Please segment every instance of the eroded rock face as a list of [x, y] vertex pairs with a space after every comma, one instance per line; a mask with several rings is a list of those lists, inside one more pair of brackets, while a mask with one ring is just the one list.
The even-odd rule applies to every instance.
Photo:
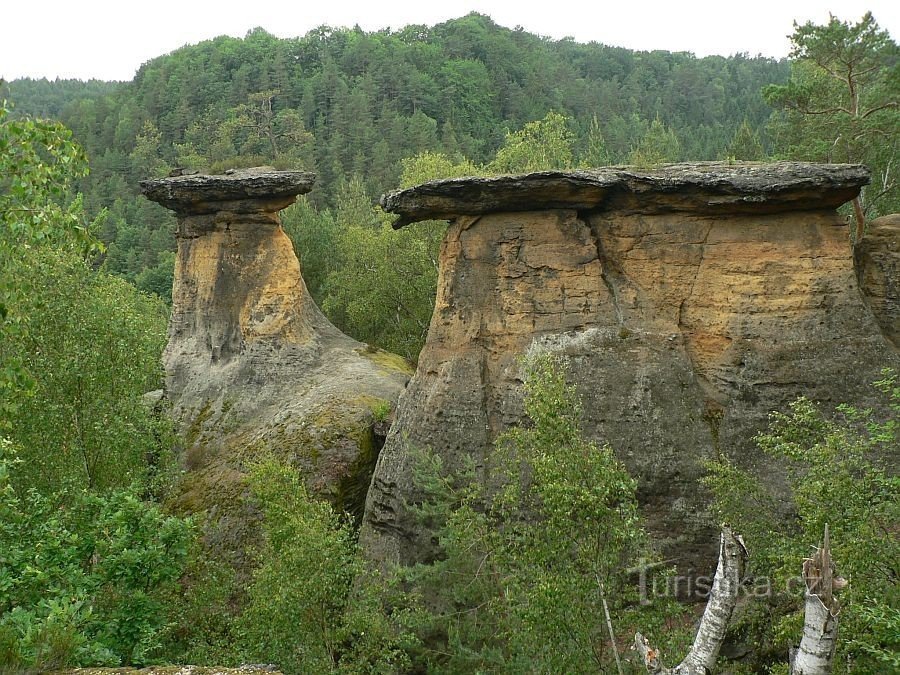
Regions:
[[438, 296], [426, 345], [377, 465], [366, 506], [361, 542], [374, 560], [407, 564], [428, 556], [432, 542], [403, 505], [420, 497], [412, 481], [410, 448], [432, 448], [452, 470], [469, 454], [483, 467], [499, 432], [522, 421], [520, 357], [531, 349], [546, 349], [566, 355], [583, 402], [585, 431], [593, 440], [609, 442], [639, 482], [639, 496], [650, 526], [666, 557], [678, 557], [681, 568], [713, 565], [708, 554], [715, 527], [707, 513], [708, 498], [698, 483], [704, 459], [725, 455], [766, 474], [767, 466], [751, 441], [771, 411], [802, 394], [825, 402], [865, 401], [881, 367], [899, 362], [859, 294], [845, 224], [833, 210], [866, 183], [868, 173], [859, 166], [707, 164], [673, 166], [645, 173], [622, 169], [434, 182], [383, 197], [382, 205], [400, 215], [400, 224], [428, 218], [452, 218], [441, 252]]
[[875, 220], [870, 224], [864, 237], [855, 250], [858, 277], [861, 289], [869, 304], [885, 335], [896, 347], [900, 347], [900, 214], [892, 214]]
[[207, 540], [241, 566], [245, 540], [252, 534], [254, 516], [244, 505], [246, 461], [269, 451], [303, 469], [312, 490], [333, 500], [341, 508], [360, 512], [380, 443], [372, 431], [377, 418], [393, 405], [412, 373], [407, 363], [399, 357], [370, 348], [341, 333], [322, 314], [307, 291], [292, 244], [282, 229], [276, 212], [310, 189], [315, 176], [302, 172], [277, 172], [266, 168], [234, 172], [223, 176], [185, 176], [142, 182], [145, 196], [174, 210], [178, 217], [178, 247], [169, 340], [164, 356], [166, 395], [187, 442], [185, 459], [188, 470], [180, 503], [189, 511], [207, 510], [211, 519]]

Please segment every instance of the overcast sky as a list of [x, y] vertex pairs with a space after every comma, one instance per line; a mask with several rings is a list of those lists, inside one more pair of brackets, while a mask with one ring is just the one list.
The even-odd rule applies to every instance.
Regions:
[[186, 44], [192, 44], [224, 34], [240, 37], [258, 26], [280, 37], [296, 37], [322, 24], [351, 27], [356, 24], [367, 30], [437, 23], [475, 11], [489, 15], [498, 23], [557, 39], [570, 36], [581, 42], [593, 41], [640, 50], [660, 49], [692, 52], [696, 55], [746, 53], [778, 57], [787, 56], [793, 21], [824, 23], [831, 12], [843, 20], [858, 20], [868, 9], [896, 40], [900, 31], [900, 0], [589, 0], [581, 3], [562, 0], [431, 0], [405, 1], [290, 0], [272, 3], [268, 0], [159, 0], [139, 2], [96, 0], [5, 0], [0, 15], [0, 77], [10, 80], [18, 77], [129, 80], [142, 63]]

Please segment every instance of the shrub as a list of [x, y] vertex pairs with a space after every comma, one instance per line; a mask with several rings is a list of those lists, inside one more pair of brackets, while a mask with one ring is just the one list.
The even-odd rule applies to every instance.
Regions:
[[791, 584], [811, 547], [820, 541], [826, 522], [830, 528], [833, 559], [839, 574], [851, 582], [841, 594], [840, 634], [835, 661], [837, 672], [881, 672], [900, 667], [900, 587], [900, 537], [896, 526], [900, 519], [900, 479], [890, 473], [885, 461], [898, 456], [897, 412], [900, 408], [900, 387], [894, 372], [885, 371], [884, 378], [875, 384], [885, 397], [881, 419], [871, 410], [861, 410], [849, 405], [839, 405], [833, 418], [804, 397], [792, 403], [787, 412], [773, 412], [769, 429], [756, 438], [761, 449], [784, 467], [789, 490], [789, 507], [793, 516], [785, 520], [784, 508], [758, 479], [728, 462], [710, 465], [706, 482], [714, 492], [715, 504], [722, 518], [745, 535], [755, 575], [769, 577], [776, 594], [750, 608], [763, 651], [783, 660], [789, 646], [799, 643], [802, 626], [802, 600], [787, 589], [802, 589], [802, 584]]
[[251, 489], [263, 512], [265, 543], [259, 555], [260, 562], [249, 591], [249, 604], [238, 621], [245, 651], [251, 660], [276, 663], [285, 674], [317, 672], [401, 672], [406, 662], [404, 638], [383, 612], [379, 584], [370, 579], [349, 518], [335, 512], [329, 504], [310, 497], [300, 475], [289, 465], [266, 459], [251, 470]]
[[158, 505], [140, 500], [141, 490], [136, 487], [112, 491], [102, 495], [81, 491], [60, 494], [54, 499], [30, 489], [23, 498], [17, 495], [10, 481], [10, 467], [18, 461], [11, 443], [4, 439], [0, 445], [0, 577], [0, 668], [15, 671], [41, 671], [71, 665], [124, 665], [146, 663], [158, 646], [166, 615], [165, 609], [183, 569], [192, 532], [191, 521], [165, 515]]
[[[526, 365], [524, 406], [530, 425], [511, 429], [497, 440], [491, 464], [482, 475], [499, 477], [498, 484], [486, 486], [475, 480], [476, 468], [472, 462], [459, 475], [447, 475], [438, 456], [420, 452], [416, 481], [429, 498], [417, 509], [419, 517], [436, 528], [440, 552], [438, 561], [413, 567], [405, 576], [411, 590], [411, 616], [425, 647], [416, 656], [431, 672], [593, 672], [610, 668], [614, 657], [604, 616], [607, 608], [616, 626], [656, 623], [643, 615], [671, 611], [671, 605], [642, 608], [627, 571], [643, 556], [649, 557], [648, 540], [639, 522], [634, 481], [609, 448], [585, 439], [580, 431], [580, 408], [574, 388], [566, 384], [563, 362], [545, 354], [532, 358]], [[629, 639], [620, 629], [619, 645]], [[674, 639], [684, 639], [677, 630], [669, 635]]]

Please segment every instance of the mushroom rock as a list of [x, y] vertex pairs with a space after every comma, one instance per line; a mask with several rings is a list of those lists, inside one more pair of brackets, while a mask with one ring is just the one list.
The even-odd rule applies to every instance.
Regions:
[[877, 219], [871, 222], [863, 239], [855, 248], [855, 257], [860, 287], [885, 335], [896, 347], [900, 347], [900, 214], [892, 214]]
[[865, 167], [852, 165], [706, 163], [674, 165], [646, 171], [622, 168], [434, 181], [383, 196], [382, 207], [400, 216], [395, 226], [426, 219], [450, 219], [441, 250], [437, 301], [415, 377], [401, 397], [396, 418], [377, 463], [364, 514], [360, 540], [371, 559], [384, 564], [411, 564], [432, 554], [430, 538], [404, 505], [422, 498], [413, 482], [411, 448], [431, 448], [451, 471], [469, 454], [483, 468], [497, 434], [522, 421], [521, 356], [537, 348], [566, 355], [583, 404], [583, 429], [590, 438], [610, 444], [638, 480], [640, 500], [650, 528], [667, 557], [678, 558], [680, 569], [711, 565], [714, 524], [708, 512], [709, 497], [699, 485], [703, 460], [723, 455], [776, 480], [778, 472], [754, 445], [753, 436], [764, 427], [768, 414], [801, 395], [829, 403], [867, 400], [882, 367], [899, 362], [897, 352], [883, 336], [859, 292], [845, 223], [834, 209], [856, 195], [869, 178]]
[[308, 294], [292, 244], [282, 229], [277, 212], [311, 189], [315, 174], [262, 167], [219, 175], [188, 175], [141, 182], [144, 195], [174, 211], [178, 217], [176, 265], [168, 343], [163, 356], [167, 398], [185, 440], [186, 475], [177, 503], [186, 510], [208, 512], [207, 541], [241, 567], [247, 538], [253, 536], [254, 510], [246, 504], [244, 474], [247, 460], [269, 452], [301, 468], [311, 490], [360, 515], [381, 439], [374, 434], [376, 423], [392, 407], [411, 376], [411, 367], [400, 357], [371, 348], [341, 333], [325, 317]]

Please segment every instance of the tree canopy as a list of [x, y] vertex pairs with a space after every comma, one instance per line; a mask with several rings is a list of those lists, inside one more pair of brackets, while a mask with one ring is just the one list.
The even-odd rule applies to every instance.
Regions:
[[[768, 152], [768, 138], [764, 126], [771, 110], [758, 92], [764, 84], [787, 80], [787, 62], [744, 55], [698, 58], [686, 53], [640, 52], [597, 44], [557, 41], [497, 25], [487, 16], [474, 13], [433, 26], [415, 26], [372, 32], [321, 27], [297, 38], [281, 39], [257, 28], [241, 39], [224, 36], [183, 48], [145, 63], [132, 82], [115, 84], [16, 80], [6, 87], [22, 113], [51, 115], [65, 123], [90, 156], [92, 171], [81, 186], [87, 211], [92, 217], [105, 207], [109, 214], [99, 236], [108, 247], [105, 268], [151, 292], [164, 288], [171, 276], [174, 222], [168, 213], [138, 196], [138, 180], [164, 175], [174, 167], [220, 170], [234, 166], [267, 164], [315, 170], [319, 179], [307, 202], [318, 212], [336, 209], [343, 188], [357, 178], [369, 200], [401, 184], [405, 159], [425, 153], [439, 153], [458, 163], [493, 164], [496, 171], [627, 162], [657, 118], [679, 139], [673, 159], [713, 159], [724, 157], [730, 140], [745, 117]], [[534, 145], [555, 137], [552, 150]]]
[[796, 159], [833, 162], [866, 163], [873, 171], [872, 183], [855, 202], [856, 242], [861, 238], [867, 215], [891, 212], [900, 208], [900, 187], [897, 182], [897, 154], [900, 147], [900, 51], [887, 32], [882, 30], [869, 11], [856, 23], [843, 22], [832, 15], [826, 25], [807, 24], [794, 26], [791, 55], [793, 60], [790, 80], [784, 84], [770, 84], [763, 90], [766, 100], [782, 112], [773, 119], [773, 133], [786, 156]]

